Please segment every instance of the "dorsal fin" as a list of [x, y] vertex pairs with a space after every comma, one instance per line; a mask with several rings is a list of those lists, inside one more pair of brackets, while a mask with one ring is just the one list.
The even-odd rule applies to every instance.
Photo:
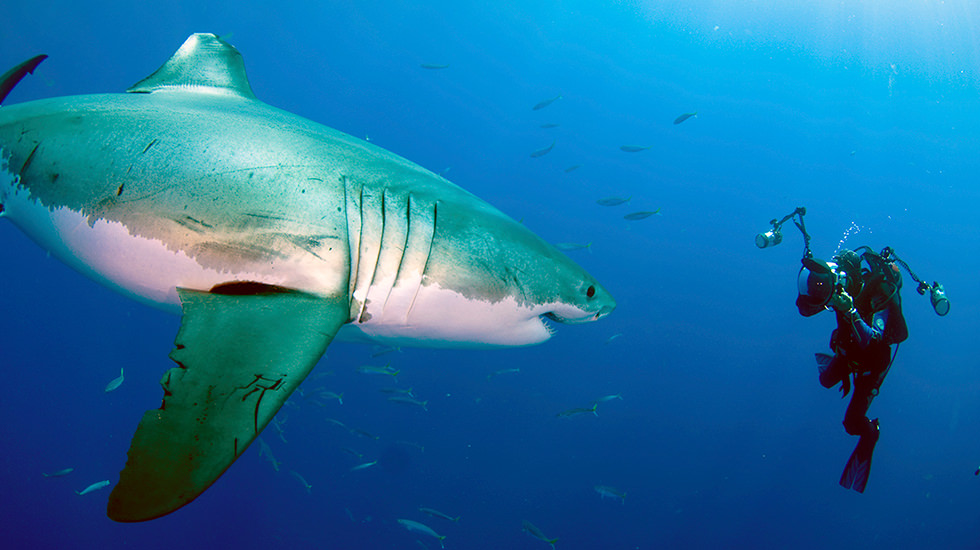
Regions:
[[247, 79], [242, 57], [238, 50], [216, 35], [208, 33], [192, 34], [170, 59], [156, 71], [127, 90], [131, 93], [151, 93], [162, 90], [191, 91], [229, 94], [251, 99], [255, 98]]
[[16, 66], [0, 77], [0, 104], [26, 74], [33, 74], [34, 69], [48, 56], [43, 54], [34, 57]]

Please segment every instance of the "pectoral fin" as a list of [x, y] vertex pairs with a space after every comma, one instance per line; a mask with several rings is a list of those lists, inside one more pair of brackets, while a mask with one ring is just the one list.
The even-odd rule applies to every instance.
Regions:
[[178, 364], [163, 376], [164, 399], [161, 408], [147, 412], [138, 426], [128, 453], [128, 461], [108, 501], [108, 516], [115, 521], [128, 522], [150, 520], [176, 510], [200, 495], [244, 452], [314, 366], [349, 315], [346, 298], [324, 298], [276, 287], [250, 284], [237, 290], [206, 292], [178, 289], [183, 311], [182, 324], [170, 357]]

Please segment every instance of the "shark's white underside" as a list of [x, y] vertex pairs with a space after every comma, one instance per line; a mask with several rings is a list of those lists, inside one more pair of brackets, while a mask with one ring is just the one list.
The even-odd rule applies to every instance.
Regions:
[[[184, 252], [170, 250], [162, 241], [134, 235], [121, 223], [100, 219], [91, 224], [84, 215], [64, 207], [51, 210], [30, 198], [25, 190], [18, 188], [16, 176], [0, 163], [0, 197], [4, 206], [3, 214], [47, 251], [77, 271], [123, 294], [178, 315], [181, 309], [176, 287], [205, 290], [230, 281], [251, 281], [297, 289], [316, 294], [333, 285], [337, 275], [311, 254], [299, 254], [250, 269], [222, 271], [204, 267]], [[510, 296], [496, 303], [470, 298], [434, 283], [422, 286], [422, 272], [399, 274], [401, 285], [395, 285], [395, 269], [381, 262], [372, 285], [355, 289], [353, 297], [365, 307], [356, 321], [343, 326], [337, 336], [339, 340], [401, 346], [452, 347], [492, 347], [536, 344], [548, 339], [552, 331], [539, 316], [551, 310], [557, 304], [541, 304], [533, 308], [521, 306]]]

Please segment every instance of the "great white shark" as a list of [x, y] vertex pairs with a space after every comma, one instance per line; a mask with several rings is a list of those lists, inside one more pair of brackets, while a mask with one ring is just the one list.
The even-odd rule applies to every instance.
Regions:
[[[253, 96], [239, 51], [214, 34], [195, 34], [158, 70], [122, 94], [59, 97], [0, 107], [0, 212], [46, 250], [85, 275], [140, 301], [182, 314], [171, 358], [178, 365], [164, 374], [162, 406], [145, 413], [133, 437], [126, 464], [108, 502], [108, 517], [125, 522], [148, 520], [170, 513], [199, 496], [246, 450], [336, 338], [385, 344], [439, 347], [531, 346], [550, 338], [548, 319], [568, 324], [598, 320], [613, 310], [616, 302], [593, 277], [552, 246], [487, 203], [441, 177], [379, 147], [263, 103]], [[0, 77], [0, 100], [44, 59], [38, 55]]]

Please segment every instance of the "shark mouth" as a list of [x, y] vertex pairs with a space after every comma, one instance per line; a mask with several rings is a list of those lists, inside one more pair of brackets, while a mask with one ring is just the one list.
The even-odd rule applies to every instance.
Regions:
[[553, 313], [549, 312], [550, 313], [545, 313], [538, 316], [540, 320], [542, 325], [548, 332], [551, 337], [558, 331], [550, 321], [564, 323], [563, 319]]
[[589, 322], [597, 320], [603, 317], [612, 311], [614, 307], [604, 306], [597, 311], [593, 313], [588, 312], [584, 315], [580, 317], [564, 317], [559, 315], [554, 312], [549, 312], [539, 315], [543, 320], [546, 318], [552, 321], [564, 324], [576, 324]]

